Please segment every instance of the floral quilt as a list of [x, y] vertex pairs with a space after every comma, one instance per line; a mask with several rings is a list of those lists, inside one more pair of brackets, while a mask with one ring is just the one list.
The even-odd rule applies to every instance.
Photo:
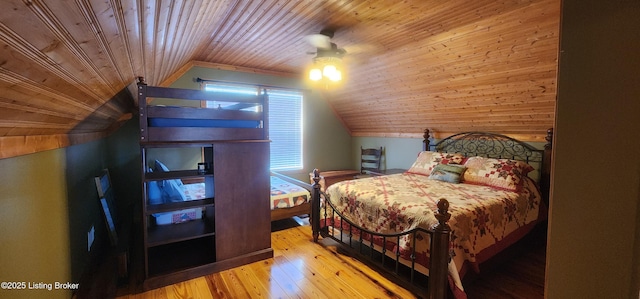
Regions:
[[[291, 208], [308, 202], [311, 198], [309, 191], [297, 185], [285, 181], [275, 176], [270, 176], [270, 183], [271, 187], [270, 196], [270, 205], [272, 210], [274, 209]], [[205, 199], [205, 183], [194, 183], [192, 184], [183, 184], [183, 190], [186, 200]]]
[[271, 176], [271, 189], [270, 196], [271, 208], [272, 210], [276, 209], [289, 208], [303, 204], [310, 201], [311, 197], [309, 191], [297, 185], [285, 181], [275, 176]]
[[[498, 189], [486, 186], [458, 183], [450, 183], [431, 179], [427, 176], [418, 174], [406, 173], [373, 177], [340, 182], [332, 185], [326, 191], [331, 201], [344, 216], [364, 228], [382, 233], [398, 233], [418, 227], [429, 228], [438, 223], [433, 213], [437, 210], [436, 203], [441, 198], [447, 199], [450, 204], [449, 211], [452, 215], [449, 224], [452, 230], [452, 240], [453, 260], [458, 272], [467, 261], [477, 270], [478, 255], [484, 250], [495, 252], [491, 247], [498, 244], [513, 233], [537, 220], [541, 203], [540, 194], [533, 180], [525, 179], [522, 190], [517, 192]], [[417, 253], [416, 262], [428, 268], [429, 237], [419, 235], [415, 245]], [[391, 245], [385, 244], [388, 249], [395, 250], [394, 246], [398, 246], [402, 254], [408, 253], [412, 245], [409, 236], [400, 240], [400, 244]]]

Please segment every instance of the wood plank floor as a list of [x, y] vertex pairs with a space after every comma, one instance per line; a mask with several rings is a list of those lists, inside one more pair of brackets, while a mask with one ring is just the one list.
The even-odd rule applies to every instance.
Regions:
[[519, 242], [501, 253], [498, 259], [489, 261], [481, 265], [481, 275], [467, 275], [463, 284], [469, 299], [479, 298], [484, 299], [494, 298], [499, 299], [513, 298], [518, 299], [544, 299], [544, 288], [546, 257], [546, 226], [540, 225], [527, 236]]
[[[174, 298], [416, 298], [413, 294], [395, 284], [376, 272], [352, 258], [338, 253], [334, 246], [312, 243], [311, 229], [306, 219], [295, 218], [275, 222], [272, 228], [272, 246], [274, 250], [274, 258], [231, 269], [184, 282], [138, 294], [119, 296], [123, 299]], [[517, 250], [503, 262], [497, 262], [481, 276], [464, 282], [469, 299], [486, 298], [543, 298], [544, 268], [545, 261], [544, 252], [545, 246], [536, 241], [522, 246], [531, 250]]]

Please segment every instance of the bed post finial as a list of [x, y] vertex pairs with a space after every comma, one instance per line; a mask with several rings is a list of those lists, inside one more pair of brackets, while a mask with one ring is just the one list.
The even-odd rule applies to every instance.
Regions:
[[424, 130], [423, 139], [423, 151], [428, 151], [430, 147], [430, 131], [428, 128]]
[[547, 136], [546, 134], [545, 139], [547, 142], [544, 146], [545, 149], [550, 149], [552, 148], [553, 136], [553, 128], [549, 128], [547, 131]]
[[140, 76], [137, 77], [138, 81], [138, 85], [146, 85], [146, 83], [144, 81], [144, 77]]
[[438, 212], [435, 216], [439, 223], [438, 224], [435, 229], [435, 230], [442, 229], [450, 230], [450, 228], [447, 223], [452, 215], [448, 212], [449, 207], [449, 203], [446, 199], [442, 198], [438, 200], [437, 206], [438, 208]]
[[314, 182], [314, 184], [312, 185], [314, 185], [318, 184], [319, 186], [320, 177], [319, 173], [320, 173], [319, 169], [315, 168], [313, 171], [313, 178], [312, 178]]

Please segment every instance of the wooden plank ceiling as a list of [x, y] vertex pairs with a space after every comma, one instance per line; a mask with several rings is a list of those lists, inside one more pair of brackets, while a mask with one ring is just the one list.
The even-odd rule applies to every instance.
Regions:
[[229, 0], [104, 0], [49, 1], [41, 0], [3, 0], [0, 4], [0, 158], [59, 147], [101, 137], [127, 119], [136, 110], [130, 92], [137, 76], [144, 76], [150, 85], [162, 84], [192, 65], [212, 65], [302, 77], [313, 56], [306, 53], [315, 49], [303, 39], [326, 28], [335, 29], [334, 43], [347, 50], [345, 80], [341, 86], [321, 90], [353, 136], [419, 136], [426, 127], [441, 135], [470, 130], [492, 131], [539, 142], [554, 122], [560, 5], [560, 0], [469, 1], [463, 0], [351, 1], [273, 0], [251, 1]]

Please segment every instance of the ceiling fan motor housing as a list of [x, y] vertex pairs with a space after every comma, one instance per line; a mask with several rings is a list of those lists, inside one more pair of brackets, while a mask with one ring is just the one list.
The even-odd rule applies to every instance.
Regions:
[[329, 48], [317, 48], [316, 57], [317, 58], [325, 57], [329, 57], [342, 58], [346, 53], [345, 49], [338, 48], [336, 44], [335, 43], [331, 43], [331, 47]]

